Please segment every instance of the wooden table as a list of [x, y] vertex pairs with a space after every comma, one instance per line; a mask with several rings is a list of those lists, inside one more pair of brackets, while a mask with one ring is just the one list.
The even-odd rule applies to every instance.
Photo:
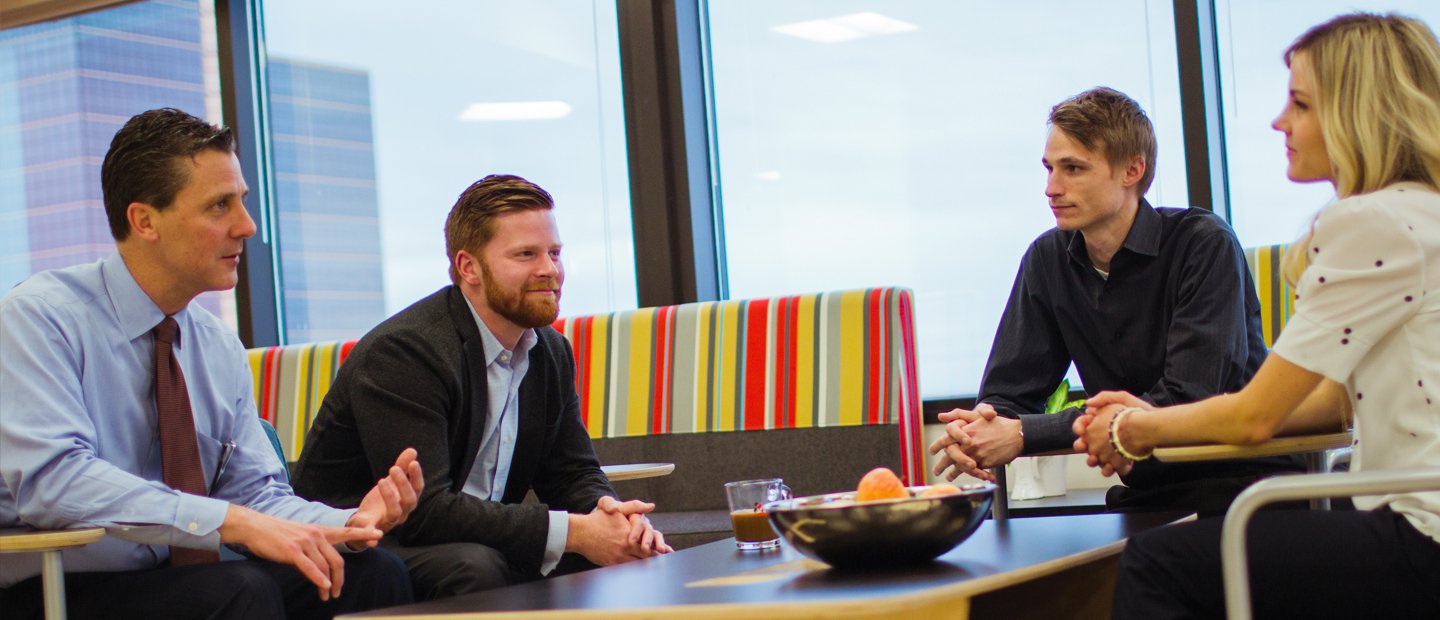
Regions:
[[601, 468], [611, 482], [664, 476], [673, 472], [675, 468], [674, 463], [645, 463], [643, 464], [603, 465]]
[[60, 549], [86, 545], [101, 539], [106, 531], [102, 528], [43, 531], [28, 529], [0, 529], [0, 554], [17, 553], [42, 553], [42, 580], [45, 618], [52, 620], [59, 620], [66, 617], [63, 568]]
[[[1324, 452], [1331, 449], [1342, 448], [1352, 445], [1353, 438], [1351, 433], [1347, 432], [1274, 438], [1261, 444], [1249, 446], [1215, 444], [1159, 448], [1154, 451], [1154, 457], [1163, 462], [1200, 462], [1227, 459], [1253, 458], [1297, 454], [1304, 455], [1308, 473], [1324, 473], [1327, 469], [1324, 464]], [[1330, 498], [1316, 498], [1309, 501], [1312, 509], [1329, 510]]]
[[1127, 536], [1184, 517], [1173, 513], [1126, 514], [1111, 514], [987, 521], [972, 537], [934, 562], [915, 567], [878, 572], [841, 572], [805, 558], [787, 546], [764, 552], [741, 552], [729, 538], [651, 559], [449, 599], [370, 612], [356, 617], [411, 618], [434, 614], [457, 614], [446, 618], [612, 618], [630, 620], [645, 618], [828, 618], [1107, 617], [1117, 557]]

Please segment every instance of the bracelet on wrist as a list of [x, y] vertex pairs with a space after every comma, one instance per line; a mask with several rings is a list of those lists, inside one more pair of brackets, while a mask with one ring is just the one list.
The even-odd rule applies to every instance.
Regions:
[[1141, 409], [1136, 407], [1126, 407], [1114, 415], [1108, 427], [1108, 439], [1112, 449], [1126, 459], [1133, 461], [1141, 461], [1151, 458], [1152, 454], [1146, 454], [1140, 457], [1126, 449], [1121, 443], [1119, 437], [1119, 426], [1123, 418], [1135, 411], [1141, 411]]

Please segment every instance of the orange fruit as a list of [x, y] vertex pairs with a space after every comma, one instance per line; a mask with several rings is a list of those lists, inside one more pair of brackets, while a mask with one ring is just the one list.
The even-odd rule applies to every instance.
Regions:
[[921, 494], [921, 497], [939, 497], [958, 494], [960, 490], [952, 485], [942, 484], [927, 487]]
[[899, 478], [893, 471], [885, 467], [879, 467], [870, 471], [863, 477], [858, 486], [855, 500], [859, 502], [901, 498], [910, 496]]

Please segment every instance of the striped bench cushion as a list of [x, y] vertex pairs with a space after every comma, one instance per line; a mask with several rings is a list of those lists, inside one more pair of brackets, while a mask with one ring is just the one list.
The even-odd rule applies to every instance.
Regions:
[[912, 292], [898, 288], [879, 288], [741, 301], [705, 302], [563, 319], [554, 324], [574, 345], [582, 415], [593, 439], [676, 433], [741, 431], [888, 424], [900, 425], [902, 477], [912, 484], [924, 483], [921, 411], [916, 364]]
[[1288, 244], [1249, 248], [1244, 251], [1255, 285], [1260, 302], [1264, 340], [1267, 347], [1272, 347], [1294, 311], [1294, 289], [1283, 279], [1280, 263]]
[[282, 447], [290, 460], [297, 459], [303, 447], [305, 435], [314, 419], [340, 365], [349, 354], [356, 341], [336, 341], [251, 349], [247, 352], [255, 390], [255, 401], [259, 415], [275, 426]]

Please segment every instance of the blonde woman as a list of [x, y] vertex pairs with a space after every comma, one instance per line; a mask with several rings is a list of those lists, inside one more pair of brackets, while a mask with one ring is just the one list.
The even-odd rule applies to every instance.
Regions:
[[[1308, 235], [1295, 244], [1285, 263], [1299, 293], [1295, 315], [1252, 381], [1241, 391], [1186, 405], [1156, 410], [1126, 393], [1099, 393], [1076, 424], [1077, 444], [1106, 475], [1148, 457], [1157, 446], [1202, 442], [1254, 444], [1278, 434], [1340, 430], [1353, 410], [1356, 432], [1354, 470], [1440, 467], [1440, 46], [1431, 30], [1419, 20], [1393, 15], [1352, 14], [1338, 17], [1303, 34], [1284, 54], [1291, 73], [1287, 105], [1272, 126], [1285, 135], [1289, 178], [1297, 182], [1329, 181], [1338, 198], [1319, 212]], [[1440, 492], [1356, 497], [1356, 511], [1266, 511], [1250, 527], [1249, 548], [1256, 617], [1440, 617]], [[1223, 617], [1223, 594], [1219, 555], [1220, 519], [1207, 520], [1159, 530], [1132, 539], [1122, 557], [1114, 604], [1116, 618]]]

